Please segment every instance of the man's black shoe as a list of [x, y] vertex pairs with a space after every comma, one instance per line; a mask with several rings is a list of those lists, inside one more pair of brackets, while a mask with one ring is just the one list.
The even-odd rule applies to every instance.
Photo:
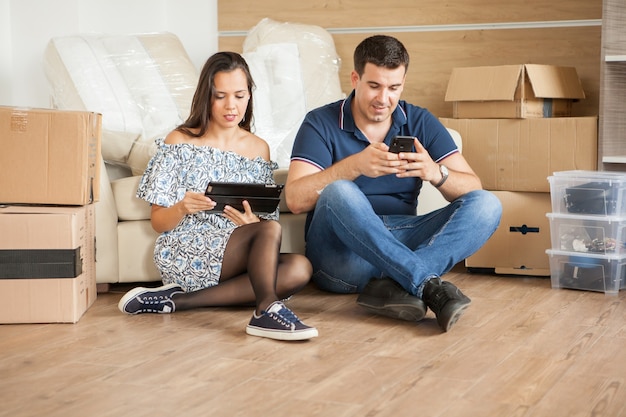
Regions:
[[423, 291], [423, 299], [428, 307], [435, 313], [438, 323], [442, 330], [447, 332], [457, 321], [470, 304], [471, 300], [466, 296], [455, 286], [451, 282], [443, 281], [439, 278], [431, 278], [425, 285]]
[[373, 278], [369, 281], [357, 299], [357, 304], [362, 306], [375, 313], [398, 319], [409, 321], [418, 321], [423, 319], [426, 313], [427, 309], [426, 305], [423, 300], [408, 293], [402, 286], [392, 279], [387, 277], [380, 279]]

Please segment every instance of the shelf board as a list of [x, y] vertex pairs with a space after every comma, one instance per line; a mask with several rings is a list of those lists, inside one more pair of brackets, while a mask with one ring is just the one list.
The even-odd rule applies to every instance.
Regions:
[[605, 58], [605, 62], [626, 62], [626, 56], [625, 54], [617, 55], [612, 54], [610, 55], [606, 55]]
[[602, 162], [605, 163], [613, 163], [626, 164], [626, 155], [622, 155], [624, 156], [605, 156], [602, 158]]

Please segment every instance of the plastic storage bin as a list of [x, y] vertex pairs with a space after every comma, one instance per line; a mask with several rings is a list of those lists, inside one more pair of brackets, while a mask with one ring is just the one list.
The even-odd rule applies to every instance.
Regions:
[[575, 170], [555, 172], [553, 176], [547, 177], [550, 184], [553, 213], [576, 214], [596, 216], [626, 216], [626, 172], [591, 171]]
[[626, 254], [626, 217], [572, 215], [552, 213], [546, 214], [550, 221], [551, 249], [580, 253], [588, 253], [604, 255], [615, 254]]
[[575, 253], [553, 249], [549, 249], [545, 252], [549, 255], [551, 275], [551, 288], [564, 288], [593, 291], [615, 294], [625, 287], [626, 281], [626, 255], [603, 255], [588, 253]]

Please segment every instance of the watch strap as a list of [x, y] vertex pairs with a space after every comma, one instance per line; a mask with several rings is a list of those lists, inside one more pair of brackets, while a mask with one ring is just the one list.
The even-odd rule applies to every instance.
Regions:
[[442, 186], [446, 181], [449, 175], [448, 168], [443, 165], [439, 165], [440, 171], [442, 175], [442, 179], [436, 184], [433, 186], [436, 188], [438, 188]]

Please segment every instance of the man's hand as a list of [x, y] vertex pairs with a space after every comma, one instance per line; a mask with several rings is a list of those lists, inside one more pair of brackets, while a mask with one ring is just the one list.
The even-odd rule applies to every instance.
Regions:
[[398, 154], [389, 152], [389, 147], [383, 143], [373, 143], [362, 151], [352, 156], [353, 160], [357, 168], [362, 175], [373, 178], [391, 174], [398, 174], [404, 172], [407, 168], [407, 161]]
[[414, 143], [416, 152], [402, 152], [398, 154], [398, 157], [407, 163], [401, 167], [404, 169], [396, 175], [401, 178], [412, 177], [418, 177], [427, 182], [441, 180], [441, 175], [439, 165], [433, 161], [430, 155], [418, 140], [414, 138]]

